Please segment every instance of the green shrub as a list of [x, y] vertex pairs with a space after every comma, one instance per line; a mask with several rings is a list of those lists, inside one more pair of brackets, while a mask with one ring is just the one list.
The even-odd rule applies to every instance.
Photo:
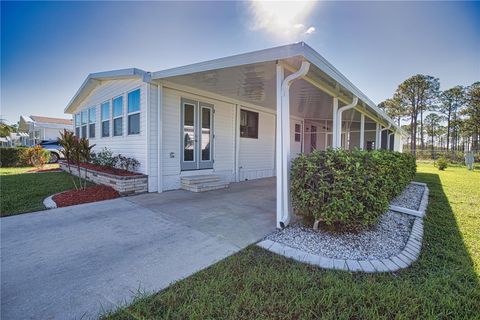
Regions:
[[13, 167], [24, 166], [28, 164], [22, 159], [24, 159], [22, 155], [26, 149], [27, 148], [8, 147], [6, 148], [0, 148], [0, 166], [3, 167]]
[[42, 147], [38, 145], [33, 147], [24, 149], [23, 150], [20, 156], [22, 162], [36, 167], [39, 168], [43, 167], [44, 165], [50, 161], [50, 156], [51, 158], [50, 152], [47, 150], [42, 148]]
[[301, 155], [292, 162], [291, 179], [291, 189], [292, 201], [295, 213], [310, 218], [320, 221], [328, 225], [332, 225], [342, 228], [356, 229], [373, 225], [388, 208], [390, 200], [401, 192], [414, 177], [416, 170], [415, 158], [410, 155], [387, 151], [374, 151], [370, 152], [357, 150], [351, 151], [330, 149], [326, 151], [315, 151], [307, 155]]
[[446, 169], [448, 165], [448, 160], [447, 162], [446, 158], [442, 157], [438, 159], [437, 164], [438, 169], [443, 171], [444, 170]]

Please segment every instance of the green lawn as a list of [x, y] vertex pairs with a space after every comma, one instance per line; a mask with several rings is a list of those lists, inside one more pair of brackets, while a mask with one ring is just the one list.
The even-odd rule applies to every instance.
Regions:
[[480, 319], [480, 172], [468, 172], [465, 168], [453, 167], [441, 172], [430, 164], [421, 163], [418, 168], [417, 180], [428, 183], [431, 191], [428, 212], [425, 222], [425, 237], [421, 255], [411, 268], [392, 274], [354, 274], [346, 272], [324, 270], [311, 266], [301, 264], [252, 246], [182, 281], [155, 295], [139, 297], [131, 306], [119, 309], [116, 313], [105, 315], [105, 319], [150, 319], [154, 318], [191, 319], [415, 319]]
[[[32, 167], [24, 167], [22, 168], [0, 168], [0, 215], [3, 217], [17, 214], [45, 209], [43, 205], [43, 199], [52, 194], [67, 190], [74, 188], [70, 175], [64, 172], [27, 173], [26, 172], [33, 169]], [[46, 168], [52, 167], [52, 165], [48, 165]]]

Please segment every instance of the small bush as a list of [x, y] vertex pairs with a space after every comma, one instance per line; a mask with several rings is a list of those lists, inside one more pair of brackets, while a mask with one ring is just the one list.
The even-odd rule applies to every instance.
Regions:
[[113, 152], [107, 148], [105, 146], [101, 151], [97, 153], [93, 153], [92, 156], [91, 163], [98, 166], [103, 166], [111, 168], [115, 168], [117, 164], [118, 160], [118, 157], [113, 156]]
[[120, 154], [116, 156], [117, 162], [116, 160], [117, 166], [118, 168], [123, 170], [130, 171], [135, 171], [138, 167], [140, 165], [139, 161], [133, 158], [123, 156], [123, 155]]
[[403, 190], [414, 177], [416, 170], [415, 158], [409, 155], [396, 152], [384, 151], [374, 151], [370, 152], [357, 150], [351, 151], [330, 149], [326, 151], [315, 151], [307, 155], [301, 155], [292, 162], [291, 179], [291, 187], [292, 201], [295, 213], [310, 218], [320, 221], [328, 225], [333, 225], [342, 228], [357, 229], [375, 224], [380, 216], [388, 209], [389, 201]]
[[4, 148], [0, 148], [0, 166], [3, 167], [15, 167], [28, 165], [23, 161], [22, 153], [24, 152], [25, 148], [8, 147]]
[[42, 148], [42, 147], [38, 145], [33, 147], [24, 149], [21, 155], [22, 162], [40, 168], [50, 161], [51, 156], [49, 151]]
[[443, 157], [438, 159], [437, 164], [438, 169], [442, 171], [446, 169], [448, 165], [448, 161], [444, 158]]

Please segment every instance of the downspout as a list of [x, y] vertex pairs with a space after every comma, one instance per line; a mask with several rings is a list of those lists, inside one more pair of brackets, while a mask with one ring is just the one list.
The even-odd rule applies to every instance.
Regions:
[[337, 132], [336, 136], [337, 140], [334, 147], [341, 148], [341, 138], [342, 118], [342, 114], [343, 112], [351, 109], [357, 106], [358, 102], [358, 97], [354, 96], [353, 101], [351, 104], [342, 107], [338, 109], [337, 114], [337, 124], [336, 128]]
[[391, 138], [391, 136], [395, 134], [395, 132], [392, 132], [388, 134], [387, 139], [388, 139], [387, 142], [387, 148], [390, 152], [390, 148], [391, 146], [390, 147], [391, 142], [390, 144]]
[[[379, 135], [379, 139], [380, 137], [379, 141], [380, 141], [379, 145], [379, 149], [383, 148], [382, 147], [382, 132], [386, 130], [389, 130], [391, 127], [391, 123], [389, 123], [388, 127], [381, 129]], [[387, 136], [387, 140], [389, 137], [387, 134]], [[388, 139], [387, 144], [388, 144], [389, 140]]]
[[289, 224], [291, 216], [290, 187], [290, 164], [291, 160], [290, 151], [290, 117], [289, 94], [290, 87], [294, 80], [305, 76], [309, 72], [310, 63], [306, 61], [303, 61], [298, 71], [286, 77], [283, 81], [281, 87], [282, 127], [282, 182], [282, 191], [281, 218], [279, 222], [280, 227], [283, 228]]

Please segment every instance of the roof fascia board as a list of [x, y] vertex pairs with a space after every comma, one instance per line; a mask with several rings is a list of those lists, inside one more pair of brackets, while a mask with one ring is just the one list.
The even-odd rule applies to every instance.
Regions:
[[293, 44], [246, 53], [207, 61], [188, 65], [169, 69], [155, 72], [152, 73], [152, 80], [165, 78], [182, 75], [219, 69], [252, 64], [290, 58], [296, 56], [302, 55], [302, 50], [303, 42]]
[[118, 79], [137, 78], [142, 78], [142, 80], [147, 82], [150, 81], [150, 73], [136, 68], [127, 68], [129, 69], [124, 69], [108, 71], [101, 72], [89, 74], [73, 97], [69, 102], [64, 110], [64, 113], [69, 113], [78, 104], [78, 100], [80, 100], [87, 96], [101, 81], [108, 80]]

